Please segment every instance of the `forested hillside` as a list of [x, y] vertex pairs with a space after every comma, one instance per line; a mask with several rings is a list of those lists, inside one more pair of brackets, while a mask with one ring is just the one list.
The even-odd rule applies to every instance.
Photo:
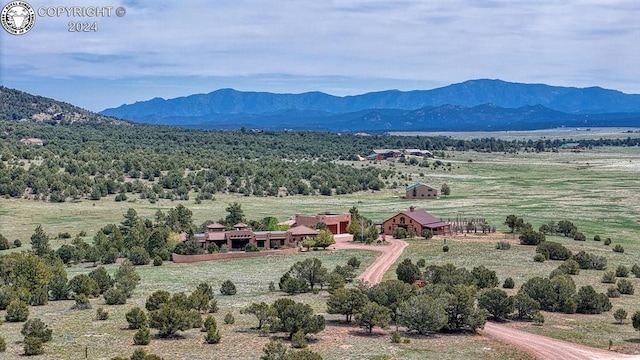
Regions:
[[97, 121], [118, 124], [126, 123], [119, 119], [94, 113], [70, 104], [58, 101], [48, 98], [34, 95], [2, 86], [0, 86], [0, 120], [26, 121], [25, 120], [67, 124], [77, 122]]

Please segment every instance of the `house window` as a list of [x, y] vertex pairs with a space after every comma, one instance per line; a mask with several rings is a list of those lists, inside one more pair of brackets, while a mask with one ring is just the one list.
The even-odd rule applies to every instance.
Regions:
[[405, 218], [403, 217], [400, 218], [400, 223], [403, 224], [405, 223]]
[[394, 217], [393, 222], [394, 224], [396, 221]]

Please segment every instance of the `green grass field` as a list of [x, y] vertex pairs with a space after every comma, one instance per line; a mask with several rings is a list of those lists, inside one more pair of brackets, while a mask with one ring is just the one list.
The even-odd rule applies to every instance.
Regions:
[[[57, 204], [26, 200], [0, 200], [0, 232], [11, 240], [20, 238], [25, 244], [38, 223], [49, 233], [88, 231], [89, 240], [98, 229], [108, 223], [120, 223], [128, 207], [135, 208], [142, 218], [151, 218], [158, 209], [165, 211], [181, 203], [193, 210], [195, 224], [224, 217], [228, 203], [238, 201], [250, 220], [274, 215], [282, 222], [296, 213], [312, 214], [321, 211], [345, 212], [353, 206], [372, 219], [380, 222], [413, 204], [445, 219], [461, 218], [484, 218], [499, 230], [508, 231], [503, 221], [508, 214], [520, 216], [537, 228], [550, 220], [572, 220], [587, 237], [586, 243], [561, 237], [553, 237], [575, 252], [583, 250], [608, 257], [608, 269], [640, 262], [640, 148], [601, 148], [580, 152], [502, 154], [498, 153], [449, 152], [442, 162], [451, 164], [451, 170], [424, 168], [396, 163], [382, 162], [372, 165], [396, 170], [397, 174], [389, 183], [398, 182], [399, 188], [340, 196], [261, 198], [216, 194], [216, 200], [201, 203], [160, 201], [155, 205], [142, 200], [123, 203], [107, 200]], [[32, 308], [32, 316], [42, 318], [54, 328], [54, 340], [46, 346], [46, 358], [83, 359], [84, 346], [89, 346], [90, 358], [98, 359], [131, 353], [133, 332], [125, 329], [124, 313], [133, 305], [143, 305], [145, 297], [154, 290], [189, 291], [203, 279], [216, 286], [229, 277], [241, 289], [235, 297], [219, 297], [221, 312], [217, 314], [219, 325], [226, 311], [233, 310], [237, 321], [233, 326], [222, 325], [223, 344], [216, 346], [202, 344], [202, 334], [192, 329], [180, 340], [154, 340], [148, 349], [168, 358], [258, 358], [267, 339], [250, 329], [254, 319], [236, 314], [241, 307], [254, 301], [272, 301], [278, 296], [267, 291], [268, 281], [276, 281], [292, 263], [308, 255], [290, 257], [281, 257], [235, 260], [186, 265], [167, 263], [160, 267], [138, 268], [143, 280], [131, 302], [125, 306], [107, 307], [112, 317], [106, 322], [92, 321], [101, 300], [93, 300], [94, 310], [70, 311], [71, 302], [54, 302], [47, 306]], [[488, 359], [527, 358], [512, 348], [480, 336], [441, 335], [431, 338], [412, 337], [410, 344], [390, 344], [388, 334], [364, 335], [357, 329], [334, 324], [341, 317], [327, 316], [332, 324], [310, 346], [328, 359], [365, 359], [384, 355], [399, 359], [440, 359], [477, 358]], [[508, 276], [514, 277], [516, 288], [530, 277], [548, 275], [560, 262], [533, 263], [534, 248], [514, 244], [508, 252], [494, 249], [497, 238], [447, 238], [451, 251], [442, 253], [443, 238], [426, 241], [411, 241], [402, 258], [425, 258], [428, 264], [451, 263], [469, 268], [482, 264], [496, 271], [501, 282]], [[525, 323], [508, 324], [527, 331], [603, 348], [612, 340], [617, 348], [638, 349], [640, 334], [632, 329], [629, 318], [623, 326], [615, 324], [611, 311], [600, 315], [574, 315], [545, 313], [546, 323], [540, 327]], [[404, 185], [420, 181], [438, 188], [446, 181], [453, 193], [437, 200], [402, 200]], [[367, 266], [376, 255], [371, 252], [331, 252], [314, 252], [329, 268], [344, 261], [356, 253]], [[7, 358], [17, 358], [21, 351], [20, 324], [4, 323], [0, 328], [8, 343]], [[637, 293], [612, 300], [613, 309], [624, 308], [630, 315], [640, 309], [640, 279], [631, 278]], [[599, 282], [603, 271], [583, 271], [573, 278], [578, 286], [590, 284], [604, 292], [608, 286]], [[324, 296], [308, 294], [295, 297], [324, 313]], [[613, 253], [612, 248], [591, 239], [597, 234], [625, 247], [625, 254]], [[92, 270], [84, 267], [68, 268], [69, 276]], [[352, 166], [371, 166], [368, 162], [354, 162]], [[395, 278], [395, 266], [384, 277]], [[60, 246], [64, 240], [54, 240], [52, 246]]]

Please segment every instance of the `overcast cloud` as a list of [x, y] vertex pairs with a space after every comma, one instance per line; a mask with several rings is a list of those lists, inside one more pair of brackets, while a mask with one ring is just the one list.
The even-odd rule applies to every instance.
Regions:
[[[0, 81], [4, 85], [70, 102], [93, 111], [160, 96], [167, 98], [231, 87], [241, 90], [284, 92], [323, 91], [339, 96], [395, 88], [404, 90], [427, 89], [478, 78], [498, 78], [508, 81], [582, 87], [597, 86], [616, 89], [629, 93], [640, 93], [640, 2], [636, 0], [421, 0], [359, 0], [323, 1], [289, 0], [152, 1], [80, 0], [32, 1], [31, 6], [124, 6], [127, 12], [125, 17], [96, 18], [38, 17], [34, 28], [26, 35], [12, 36], [1, 30]], [[68, 21], [98, 21], [99, 29], [96, 33], [68, 33]]]

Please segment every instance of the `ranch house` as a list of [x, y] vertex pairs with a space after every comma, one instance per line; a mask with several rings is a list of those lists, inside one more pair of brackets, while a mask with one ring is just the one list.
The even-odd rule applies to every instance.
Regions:
[[414, 208], [413, 206], [408, 209], [410, 210], [401, 212], [385, 220], [383, 224], [383, 233], [386, 235], [392, 235], [394, 230], [398, 227], [406, 228], [406, 230], [413, 229], [416, 234], [420, 235], [424, 229], [429, 229], [434, 235], [449, 234], [451, 233], [451, 227], [450, 223], [441, 220], [423, 210]]
[[[303, 225], [290, 228], [286, 231], [254, 231], [247, 225], [242, 223], [236, 224], [232, 230], [226, 230], [223, 224], [214, 223], [207, 226], [207, 231], [204, 233], [195, 234], [196, 239], [201, 243], [204, 249], [208, 249], [213, 244], [219, 246], [226, 245], [230, 251], [242, 251], [249, 244], [253, 244], [258, 248], [263, 250], [276, 249], [286, 247], [298, 247], [299, 243], [306, 237], [315, 238], [319, 232]], [[182, 241], [186, 241], [187, 235], [183, 232], [180, 236]]]

